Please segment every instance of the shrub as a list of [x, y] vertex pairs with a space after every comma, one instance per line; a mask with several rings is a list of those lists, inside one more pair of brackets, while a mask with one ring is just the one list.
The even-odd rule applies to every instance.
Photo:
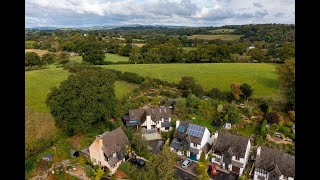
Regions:
[[266, 113], [269, 106], [268, 104], [264, 102], [265, 103], [260, 104], [259, 107], [260, 108], [262, 112]]
[[265, 118], [267, 119], [268, 123], [272, 124], [273, 123], [279, 123], [280, 121], [280, 115], [278, 113], [274, 112], [271, 112], [267, 114]]
[[286, 121], [285, 125], [287, 125], [285, 126], [290, 128], [295, 124], [291, 121]]
[[205, 163], [206, 159], [205, 157], [205, 153], [203, 152], [201, 152], [200, 159], [199, 161]]
[[286, 135], [290, 134], [291, 133], [291, 129], [287, 127], [283, 126], [280, 126], [279, 129], [279, 131]]
[[263, 137], [267, 136], [266, 135], [266, 125], [267, 121], [265, 118], [261, 126], [261, 131], [260, 132]]
[[132, 83], [141, 84], [144, 80], [145, 79], [141, 76], [140, 76], [136, 73], [128, 72], [124, 72], [122, 75], [121, 79], [128, 82]]
[[277, 131], [279, 130], [279, 126], [275, 123], [273, 123], [270, 127], [272, 130]]

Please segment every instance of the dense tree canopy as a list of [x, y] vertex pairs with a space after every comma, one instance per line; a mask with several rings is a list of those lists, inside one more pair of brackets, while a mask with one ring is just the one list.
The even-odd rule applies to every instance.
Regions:
[[82, 57], [83, 57], [83, 61], [93, 63], [91, 64], [99, 65], [103, 64], [106, 56], [105, 57], [105, 53], [102, 50], [93, 48], [92, 48], [88, 50], [84, 53]]
[[67, 80], [63, 81], [59, 87], [54, 87], [48, 95], [46, 102], [49, 108], [51, 113], [55, 120], [56, 126], [69, 133], [72, 134], [83, 132], [87, 132], [89, 128], [91, 128], [93, 124], [104, 121], [114, 114], [115, 103], [114, 82], [114, 78], [111, 73], [103, 69], [86, 69], [70, 75]]
[[253, 93], [253, 89], [249, 84], [245, 83], [244, 82], [241, 86], [240, 84], [240, 89], [242, 93], [242, 98], [246, 100], [250, 97], [251, 97]]
[[280, 82], [281, 87], [283, 91], [287, 98], [288, 103], [295, 105], [295, 59], [289, 59], [284, 61], [284, 64], [283, 64], [278, 67], [277, 68], [278, 78]]
[[41, 58], [37, 53], [33, 52], [29, 52], [25, 53], [25, 66], [40, 66], [44, 65], [44, 63], [41, 59]]

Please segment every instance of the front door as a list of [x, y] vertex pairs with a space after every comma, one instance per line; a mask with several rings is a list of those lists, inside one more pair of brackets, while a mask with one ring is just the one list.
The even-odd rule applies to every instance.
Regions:
[[240, 168], [235, 166], [232, 166], [232, 171], [235, 173], [239, 174], [240, 172]]
[[195, 160], [197, 160], [197, 154], [190, 152], [190, 159]]

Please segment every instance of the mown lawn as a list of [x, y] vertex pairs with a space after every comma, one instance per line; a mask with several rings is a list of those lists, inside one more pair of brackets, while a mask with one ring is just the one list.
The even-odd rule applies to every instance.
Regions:
[[252, 135], [250, 134], [255, 134], [260, 131], [260, 126], [252, 125], [250, 126], [248, 126], [244, 128], [240, 129], [238, 129], [239, 133], [243, 136], [249, 137]]
[[227, 41], [230, 41], [239, 40], [242, 35], [194, 35], [186, 37], [189, 39], [198, 39], [213, 40], [219, 39]]
[[280, 93], [279, 84], [275, 70], [276, 64], [265, 64], [261, 63], [257, 64], [251, 63], [204, 63], [200, 64], [133, 64], [111, 65], [104, 65], [101, 67], [119, 70], [125, 72], [125, 71], [138, 73], [143, 76], [148, 76], [174, 82], [179, 82], [182, 76], [193, 76], [199, 84], [203, 86], [204, 89], [208, 90], [214, 87], [223, 90], [230, 91], [230, 84], [234, 82], [239, 83], [243, 83], [245, 82], [251, 85], [254, 89], [253, 97], [273, 98], [273, 99], [277, 100], [281, 97]]
[[216, 131], [221, 129], [221, 127], [216, 127], [212, 125], [212, 121], [210, 120], [205, 120], [197, 118], [195, 119], [194, 120], [193, 118], [192, 123], [202, 126], [207, 127], [210, 132], [211, 133], [216, 132]]

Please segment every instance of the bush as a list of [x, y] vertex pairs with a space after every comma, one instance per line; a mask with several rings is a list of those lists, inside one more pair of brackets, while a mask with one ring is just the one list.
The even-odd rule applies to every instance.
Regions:
[[123, 80], [131, 83], [140, 84], [144, 81], [144, 79], [141, 75], [140, 77], [137, 73], [128, 72], [124, 72], [121, 77], [121, 80]]
[[174, 130], [170, 130], [172, 131], [164, 132], [165, 131], [161, 132], [161, 135], [164, 140], [170, 139], [171, 140], [173, 136], [174, 132]]
[[294, 124], [292, 121], [286, 121], [285, 126], [291, 128]]
[[286, 135], [289, 135], [291, 133], [291, 129], [287, 127], [284, 126], [280, 126], [279, 129], [279, 131]]
[[205, 157], [205, 153], [203, 152], [201, 152], [200, 159], [199, 161], [205, 163], [206, 159]]
[[266, 135], [266, 125], [267, 121], [265, 118], [261, 126], [261, 132], [260, 132], [263, 137], [267, 136]]
[[265, 103], [260, 104], [259, 107], [260, 108], [262, 112], [266, 113], [269, 106], [268, 104], [264, 102]]
[[268, 123], [272, 124], [273, 123], [277, 123], [277, 125], [280, 121], [280, 115], [278, 113], [274, 112], [271, 112], [267, 114], [265, 118], [267, 119]]
[[279, 126], [275, 123], [273, 123], [270, 127], [272, 130], [277, 131], [279, 130]]

